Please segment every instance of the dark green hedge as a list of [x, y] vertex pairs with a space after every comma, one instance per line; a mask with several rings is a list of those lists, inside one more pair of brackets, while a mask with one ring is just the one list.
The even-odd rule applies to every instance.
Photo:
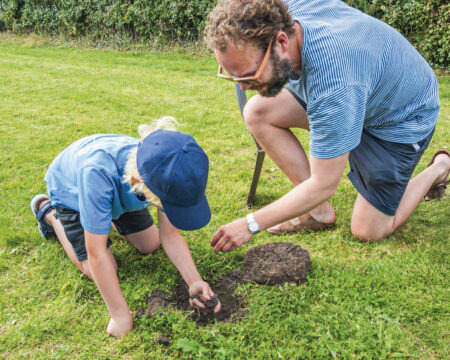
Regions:
[[[37, 32], [43, 34], [83, 37], [107, 40], [116, 39], [129, 39], [139, 42], [157, 37], [169, 40], [197, 40], [203, 28], [206, 16], [215, 4], [217, 0], [0, 0], [0, 31], [27, 32]], [[346, 0], [347, 3], [392, 25], [407, 37], [433, 66], [448, 68], [450, 63], [450, 4], [448, 0]]]
[[144, 41], [154, 37], [161, 37], [167, 39], [192, 40], [197, 38], [203, 28], [206, 17], [215, 4], [216, 0], [69, 0], [0, 0], [0, 31], [9, 30], [15, 32], [35, 32], [52, 35], [57, 34], [75, 37], [88, 37], [100, 39], [127, 38], [139, 41]]

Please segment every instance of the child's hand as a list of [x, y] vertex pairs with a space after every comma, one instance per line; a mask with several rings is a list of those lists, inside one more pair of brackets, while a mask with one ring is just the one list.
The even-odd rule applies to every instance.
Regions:
[[[189, 293], [191, 297], [189, 301], [190, 305], [203, 309], [206, 307], [205, 302], [210, 300], [214, 296], [214, 292], [211, 289], [208, 283], [202, 280], [198, 280], [193, 282], [189, 288]], [[217, 304], [214, 308], [214, 313], [218, 313], [221, 308], [221, 303], [217, 298]]]
[[121, 337], [126, 335], [132, 331], [133, 326], [133, 322], [132, 313], [130, 312], [128, 316], [122, 317], [111, 318], [106, 330], [106, 332], [110, 335], [114, 337]]

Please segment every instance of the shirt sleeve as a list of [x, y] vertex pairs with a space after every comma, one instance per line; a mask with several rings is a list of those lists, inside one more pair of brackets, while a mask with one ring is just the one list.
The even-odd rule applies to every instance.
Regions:
[[112, 211], [113, 185], [101, 168], [87, 167], [80, 170], [78, 179], [79, 189], [80, 222], [85, 230], [95, 234], [107, 234], [111, 231]]
[[308, 104], [308, 115], [310, 130], [310, 154], [315, 157], [324, 159], [337, 157], [346, 153], [353, 149], [359, 144], [364, 123], [367, 100], [367, 91], [365, 87], [361, 85], [354, 85], [337, 89], [322, 95]]

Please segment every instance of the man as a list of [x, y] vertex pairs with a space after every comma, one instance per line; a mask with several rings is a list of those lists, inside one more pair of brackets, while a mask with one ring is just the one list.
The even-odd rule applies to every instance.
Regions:
[[[280, 0], [225, 0], [217, 5], [208, 18], [206, 37], [219, 63], [219, 76], [239, 83], [243, 90], [251, 89], [259, 91], [246, 105], [244, 116], [247, 126], [265, 151], [295, 186], [288, 194], [262, 209], [221, 227], [210, 241], [215, 251], [230, 251], [240, 246], [263, 228], [275, 233], [290, 233], [308, 229], [314, 230], [332, 226], [335, 221], [335, 212], [327, 201], [335, 193], [348, 160], [352, 169], [348, 175], [359, 194], [355, 202], [351, 224], [351, 233], [363, 241], [376, 241], [389, 235], [408, 219], [423, 197], [430, 198], [436, 189], [444, 191], [450, 167], [450, 153], [444, 148], [435, 154], [426, 170], [410, 180], [415, 167], [430, 141], [438, 118], [439, 101], [437, 80], [431, 68], [407, 40], [391, 27], [337, 0], [292, 0], [287, 4]], [[310, 164], [297, 138], [289, 129], [296, 127], [310, 131]]]

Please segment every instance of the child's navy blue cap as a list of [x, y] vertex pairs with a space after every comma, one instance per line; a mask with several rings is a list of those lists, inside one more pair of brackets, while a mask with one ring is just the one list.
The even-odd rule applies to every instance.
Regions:
[[139, 145], [137, 153], [137, 165], [138, 171], [145, 185], [160, 199], [167, 217], [174, 226], [182, 230], [196, 230], [206, 225], [210, 221], [211, 213], [205, 194], [207, 182], [209, 166], [208, 158], [204, 151], [190, 135], [174, 131], [162, 130], [160, 129], [146, 137]]

